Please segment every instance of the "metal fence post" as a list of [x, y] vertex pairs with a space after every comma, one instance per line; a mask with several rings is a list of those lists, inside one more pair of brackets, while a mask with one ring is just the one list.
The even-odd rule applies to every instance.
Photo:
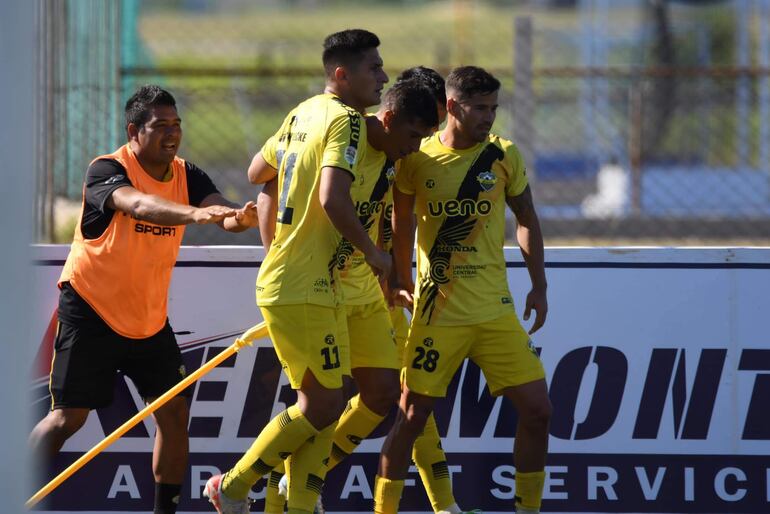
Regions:
[[532, 56], [533, 30], [531, 17], [524, 16], [514, 18], [514, 61], [513, 66], [514, 82], [512, 108], [513, 138], [521, 153], [528, 171], [528, 178], [531, 184], [535, 179], [535, 171], [534, 152], [535, 140], [534, 115], [535, 101], [532, 82]]
[[750, 137], [751, 82], [745, 70], [751, 65], [751, 4], [746, 0], [741, 0], [735, 4], [736, 14], [736, 59], [741, 72], [737, 81], [736, 98], [736, 125], [737, 168], [744, 169], [750, 166]]
[[642, 174], [643, 132], [643, 85], [637, 80], [630, 86], [629, 95], [629, 124], [628, 149], [631, 172], [631, 214], [634, 216], [640, 216], [642, 211]]
[[759, 91], [758, 97], [759, 107], [759, 166], [770, 180], [770, 75], [770, 25], [770, 0], [763, 0], [759, 6], [759, 22], [760, 26], [759, 41], [759, 66], [764, 72], [759, 81], [758, 87]]

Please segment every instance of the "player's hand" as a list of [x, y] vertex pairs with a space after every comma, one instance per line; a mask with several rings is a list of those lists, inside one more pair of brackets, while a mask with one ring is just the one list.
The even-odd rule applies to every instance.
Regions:
[[365, 254], [365, 259], [371, 268], [377, 279], [381, 282], [385, 280], [390, 276], [392, 265], [392, 258], [390, 254], [378, 248], [374, 247], [368, 254]]
[[403, 307], [408, 309], [410, 313], [413, 311], [413, 295], [411, 291], [396, 285], [391, 291], [390, 297], [388, 299], [388, 303], [391, 308], [398, 307]]
[[237, 212], [236, 209], [219, 205], [212, 205], [207, 207], [197, 208], [193, 214], [193, 221], [197, 224], [207, 224], [218, 223], [226, 218], [235, 216]]
[[246, 227], [254, 227], [258, 226], [258, 221], [257, 204], [253, 201], [248, 201], [241, 209], [236, 210], [235, 219], [239, 226]]
[[528, 333], [530, 335], [534, 333], [543, 326], [546, 320], [548, 309], [546, 290], [544, 289], [533, 288], [527, 295], [523, 320], [528, 322], [532, 310], [536, 310], [536, 315], [534, 323]]

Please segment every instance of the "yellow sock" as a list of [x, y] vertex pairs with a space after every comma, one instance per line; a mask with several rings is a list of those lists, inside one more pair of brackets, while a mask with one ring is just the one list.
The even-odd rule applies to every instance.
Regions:
[[334, 433], [337, 423], [335, 422], [322, 430], [314, 437], [308, 440], [300, 448], [296, 450], [287, 463], [287, 469], [291, 477], [288, 494], [288, 512], [296, 510], [313, 512], [318, 497], [321, 493], [325, 477], [328, 470], [328, 461]]
[[415, 441], [413, 448], [412, 457], [421, 477], [422, 482], [434, 511], [438, 512], [444, 510], [456, 503], [453, 493], [451, 479], [447, 464], [446, 456], [441, 445], [441, 441], [434, 416], [431, 414], [422, 433]]
[[377, 475], [375, 479], [374, 502], [374, 514], [397, 514], [402, 493], [404, 486], [404, 480], [390, 480]]
[[343, 414], [340, 419], [334, 434], [333, 443], [329, 463], [329, 470], [333, 468], [355, 450], [362, 440], [369, 436], [385, 417], [372, 412], [361, 400], [360, 395], [355, 395], [349, 402]]
[[531, 472], [523, 472], [515, 471], [515, 504], [517, 509], [521, 507], [531, 511], [539, 512], [541, 504], [545, 475], [545, 471]]
[[245, 499], [252, 486], [263, 476], [268, 473], [284, 459], [302, 445], [311, 437], [318, 432], [301, 412], [297, 405], [293, 405], [270, 421], [257, 438], [250, 448], [229, 472], [225, 474], [222, 484], [222, 489], [228, 497], [235, 499]]
[[284, 463], [282, 460], [271, 472], [267, 480], [264, 513], [267, 514], [283, 514], [286, 501], [284, 497], [279, 494], [279, 483], [284, 474]]

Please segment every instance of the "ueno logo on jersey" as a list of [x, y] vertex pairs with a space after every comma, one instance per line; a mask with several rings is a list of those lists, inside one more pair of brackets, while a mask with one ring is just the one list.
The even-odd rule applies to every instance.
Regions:
[[489, 200], [475, 200], [467, 199], [459, 200], [454, 199], [446, 201], [428, 201], [429, 214], [433, 217], [440, 217], [445, 215], [449, 217], [460, 216], [486, 216], [491, 212], [492, 204]]
[[370, 216], [374, 214], [378, 213], [382, 211], [385, 205], [383, 201], [376, 201], [372, 202], [366, 201], [361, 202], [356, 202], [356, 209], [358, 216]]

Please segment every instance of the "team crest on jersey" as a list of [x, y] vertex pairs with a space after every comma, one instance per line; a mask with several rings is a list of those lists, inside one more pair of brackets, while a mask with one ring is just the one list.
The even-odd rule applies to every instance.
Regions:
[[345, 159], [351, 166], [355, 163], [357, 154], [357, 149], [353, 146], [351, 145], [346, 148], [345, 153]]
[[332, 345], [335, 343], [335, 339], [334, 335], [330, 334], [327, 334], [324, 339], [326, 344], [331, 345]]
[[497, 181], [496, 175], [490, 170], [478, 174], [477, 179], [483, 191], [487, 192], [491, 191], [494, 187]]
[[431, 189], [433, 189], [435, 186], [435, 181], [432, 179], [427, 179], [425, 183], [426, 188]]
[[428, 337], [424, 339], [423, 344], [427, 347], [432, 347], [434, 343], [433, 339], [430, 337]]
[[532, 340], [530, 339], [528, 339], [527, 346], [528, 350], [532, 353], [539, 358], [537, 351]]
[[386, 170], [385, 175], [388, 181], [389, 186], [391, 186], [392, 185], [395, 178], [395, 167], [391, 166]]

